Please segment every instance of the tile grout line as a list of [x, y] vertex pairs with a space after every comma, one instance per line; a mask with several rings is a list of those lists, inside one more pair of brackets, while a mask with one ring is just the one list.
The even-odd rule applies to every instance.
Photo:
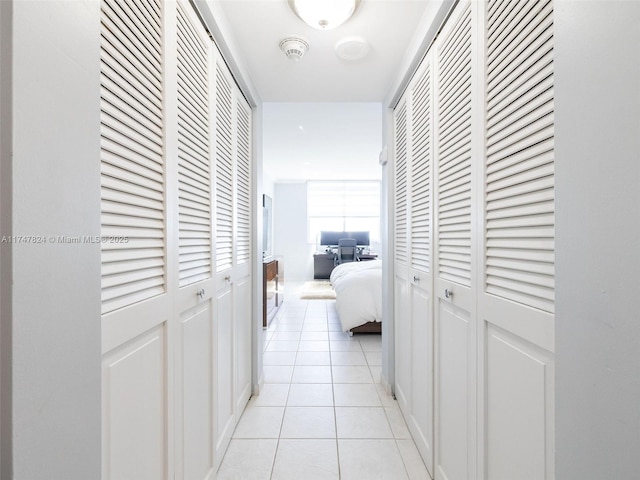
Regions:
[[[331, 384], [333, 404], [334, 423], [336, 436], [335, 441], [336, 456], [338, 472], [338, 480], [342, 479], [342, 474], [340, 464], [340, 455], [338, 437], [338, 426], [336, 408], [335, 388], [333, 372], [333, 359], [332, 354], [333, 352], [330, 339], [329, 332], [328, 311], [326, 311], [327, 333], [329, 349], [329, 360], [331, 379]], [[325, 309], [327, 309], [327, 306], [325, 302]]]

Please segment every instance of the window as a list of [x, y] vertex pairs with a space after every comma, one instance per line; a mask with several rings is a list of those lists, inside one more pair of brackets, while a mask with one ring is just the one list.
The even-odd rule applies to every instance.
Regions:
[[311, 243], [317, 243], [321, 231], [325, 230], [334, 231], [369, 231], [372, 242], [380, 242], [380, 181], [309, 181], [307, 185], [307, 196], [308, 238]]

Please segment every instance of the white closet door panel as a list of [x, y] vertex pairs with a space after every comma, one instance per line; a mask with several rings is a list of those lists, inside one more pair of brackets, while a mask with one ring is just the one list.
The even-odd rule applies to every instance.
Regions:
[[410, 92], [406, 91], [394, 111], [394, 199], [394, 223], [393, 227], [394, 243], [394, 342], [395, 360], [394, 391], [399, 406], [405, 418], [410, 418], [412, 406], [411, 349], [411, 314], [409, 292], [410, 287], [408, 279], [410, 212], [410, 137], [410, 130], [409, 121], [411, 103]]
[[183, 314], [180, 323], [181, 352], [180, 361], [176, 368], [179, 374], [180, 384], [176, 386], [181, 393], [180, 401], [182, 416], [180, 424], [182, 428], [181, 436], [182, 440], [182, 479], [203, 479], [212, 478], [214, 471], [213, 448], [213, 370], [214, 366], [213, 351], [213, 334], [211, 302], [208, 301]]
[[233, 381], [234, 371], [233, 364], [234, 360], [233, 313], [233, 299], [231, 289], [221, 289], [216, 299], [216, 318], [214, 334], [216, 341], [214, 364], [215, 371], [214, 396], [214, 455], [215, 469], [219, 467], [229, 442], [235, 426], [236, 418], [234, 414], [234, 385]]
[[397, 334], [401, 340], [396, 348], [404, 351], [405, 362], [402, 366], [408, 370], [400, 376], [406, 376], [403, 394], [408, 396], [405, 405], [401, 404], [408, 427], [429, 473], [433, 473], [433, 376], [434, 372], [433, 339], [433, 324], [431, 260], [432, 250], [432, 194], [433, 136], [433, 76], [432, 57], [430, 53], [423, 61], [409, 88], [410, 121], [408, 130], [409, 144], [409, 154], [407, 179], [409, 242], [409, 256], [408, 275], [406, 279], [405, 297], [397, 300], [405, 305], [400, 311], [407, 316]]
[[251, 211], [251, 109], [241, 97], [236, 102], [237, 115], [236, 134], [236, 230], [235, 238], [236, 264], [245, 264], [249, 262], [251, 255], [250, 241], [251, 223], [252, 218]]
[[411, 372], [411, 409], [410, 414], [406, 416], [408, 427], [414, 439], [416, 445], [429, 472], [433, 475], [434, 447], [434, 417], [433, 387], [434, 375], [434, 340], [433, 333], [434, 329], [432, 307], [432, 292], [430, 288], [426, 288], [427, 282], [425, 278], [425, 282], [419, 281], [410, 285], [411, 325], [409, 332], [409, 341], [411, 356], [410, 368]]
[[434, 475], [437, 480], [465, 480], [476, 478], [477, 456], [476, 450], [477, 420], [477, 328], [475, 314], [475, 264], [474, 197], [476, 190], [472, 160], [472, 149], [476, 147], [474, 119], [479, 116], [472, 111], [477, 103], [473, 54], [478, 50], [473, 43], [477, 11], [473, 2], [458, 2], [434, 45], [434, 278], [433, 286], [434, 336]]
[[[165, 265], [164, 147], [162, 134], [163, 120], [162, 106], [163, 98], [161, 44], [162, 46], [161, 9], [159, 3], [151, 1], [140, 6], [112, 0], [102, 2], [101, 81], [102, 236], [122, 236], [125, 240], [118, 242], [102, 241], [102, 313], [108, 313], [166, 292]], [[151, 260], [145, 264], [141, 259]]]
[[553, 362], [549, 353], [498, 328], [490, 326], [487, 335], [487, 449], [487, 479], [505, 479], [516, 478], [526, 480], [550, 478], [549, 467], [553, 462], [548, 444], [553, 437], [552, 416], [548, 409], [552, 408], [553, 384]]
[[475, 478], [470, 468], [469, 456], [474, 456], [475, 452], [470, 451], [470, 446], [474, 443], [469, 441], [474, 435], [474, 418], [469, 414], [474, 403], [475, 391], [471, 389], [475, 375], [475, 359], [472, 354], [475, 340], [469, 314], [465, 311], [445, 302], [440, 302], [438, 312], [438, 325], [436, 337], [436, 346], [438, 375], [435, 388], [437, 405], [436, 422], [436, 444], [435, 473], [436, 479], [464, 479]]
[[486, 13], [486, 157], [484, 171], [484, 232], [483, 293], [479, 298], [478, 307], [484, 326], [484, 358], [485, 408], [484, 463], [488, 478], [554, 479], [554, 426], [553, 403], [554, 391], [553, 368], [554, 362], [555, 242], [553, 35], [553, 4], [551, 0], [519, 2], [488, 1]]
[[234, 386], [235, 391], [234, 396], [235, 403], [234, 407], [239, 417], [244, 409], [251, 395], [252, 389], [252, 368], [251, 364], [252, 358], [252, 349], [251, 284], [250, 277], [246, 276], [234, 284], [234, 309], [234, 338], [235, 342], [234, 349], [234, 367], [235, 371]]
[[409, 193], [408, 188], [408, 164], [407, 117], [408, 116], [406, 99], [395, 109], [394, 116], [395, 160], [394, 165], [394, 246], [396, 263], [406, 264], [408, 259], [408, 198]]
[[175, 3], [176, 88], [175, 93], [175, 146], [172, 150], [175, 196], [172, 200], [175, 216], [173, 225], [175, 238], [173, 256], [175, 277], [174, 306], [177, 315], [172, 344], [175, 364], [174, 375], [174, 455], [176, 480], [211, 480], [214, 476], [214, 380], [215, 350], [214, 321], [215, 317], [213, 267], [213, 211], [212, 172], [213, 140], [212, 102], [213, 66], [212, 45], [209, 37], [189, 2], [183, 1]]
[[524, 307], [519, 303], [508, 301], [496, 296], [485, 295], [479, 299], [482, 316], [488, 327], [495, 326], [538, 347], [553, 353], [555, 341], [555, 333], [554, 316], [531, 307]]
[[210, 161], [211, 155], [210, 123], [208, 114], [209, 108], [209, 84], [210, 44], [205, 32], [199, 24], [192, 22], [182, 3], [177, 5], [177, 43], [178, 77], [177, 81], [178, 117], [178, 209], [179, 231], [178, 251], [179, 257], [179, 286], [183, 287], [210, 278], [212, 271], [212, 240], [211, 171]]
[[[490, 1], [488, 8], [487, 132], [486, 203], [486, 292], [513, 301], [551, 313], [554, 309], [554, 274], [553, 269], [554, 231], [553, 102], [552, 60], [552, 1], [531, 1], [508, 6]], [[526, 95], [507, 103], [516, 94], [526, 90]]]
[[447, 33], [441, 40], [437, 48], [438, 73], [436, 78], [437, 102], [436, 114], [437, 122], [437, 134], [436, 153], [438, 174], [437, 199], [438, 245], [437, 252], [438, 272], [439, 278], [471, 287], [471, 24], [471, 9], [469, 4], [465, 4]]
[[218, 64], [216, 68], [216, 211], [216, 271], [220, 272], [232, 267], [233, 262], [234, 204], [233, 190], [234, 186], [233, 144], [232, 97], [231, 83], [227, 78], [222, 66]]
[[420, 272], [429, 273], [431, 266], [431, 174], [433, 151], [433, 120], [432, 71], [429, 59], [412, 89], [411, 172], [411, 212], [410, 216], [411, 244], [411, 268]]
[[251, 392], [251, 358], [252, 318], [250, 313], [252, 292], [251, 273], [252, 264], [251, 241], [252, 204], [251, 139], [251, 109], [232, 79], [231, 75], [222, 58], [216, 55], [215, 160], [216, 175], [215, 190], [216, 211], [215, 230], [215, 277], [214, 286], [216, 302], [216, 362], [214, 436], [215, 465], [219, 466], [236, 423], [248, 400]]
[[166, 413], [167, 382], [166, 373], [167, 367], [166, 334], [164, 325], [159, 325], [111, 352], [103, 358], [103, 466], [102, 479], [109, 480], [132, 479], [149, 480], [168, 479], [167, 467], [168, 461], [165, 440], [168, 427]]
[[412, 374], [411, 355], [411, 351], [409, 347], [412, 338], [409, 302], [409, 285], [406, 279], [401, 276], [396, 276], [394, 284], [394, 294], [396, 301], [394, 306], [395, 328], [394, 334], [395, 348], [395, 394], [403, 414], [407, 417], [411, 414], [411, 402], [412, 396], [411, 391], [412, 383], [411, 372]]

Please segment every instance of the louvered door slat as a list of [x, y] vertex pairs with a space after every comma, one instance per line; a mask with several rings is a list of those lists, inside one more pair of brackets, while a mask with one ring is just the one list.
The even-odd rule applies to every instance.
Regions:
[[236, 174], [236, 201], [237, 205], [236, 212], [236, 260], [237, 264], [242, 264], [246, 263], [250, 260], [251, 204], [250, 134], [251, 110], [242, 99], [239, 99], [236, 106], [237, 110]]
[[[208, 44], [205, 33], [199, 31], [202, 27], [193, 25], [182, 4], [178, 4], [177, 26], [178, 42], [177, 56], [178, 62], [178, 206], [179, 232], [178, 250], [179, 260], [179, 286], [183, 287], [210, 277], [212, 272], [212, 227], [210, 153], [210, 128], [208, 116], [209, 102], [208, 86], [209, 78], [209, 69]], [[195, 244], [204, 250], [199, 254], [194, 256], [192, 248]]]
[[[147, 233], [148, 238], [160, 238], [158, 229], [161, 231], [164, 219], [157, 219], [141, 216], [148, 212], [140, 209], [131, 208], [127, 210], [128, 215], [122, 214], [118, 214], [102, 213], [101, 218], [104, 228], [109, 227], [128, 227], [132, 229], [150, 229], [151, 231]], [[134, 215], [139, 212], [139, 216]]]
[[[123, 213], [126, 213], [126, 208], [138, 209], [148, 209], [145, 215], [151, 218], [164, 218], [164, 214], [162, 208], [163, 203], [162, 192], [157, 189], [158, 184], [154, 181], [150, 181], [146, 184], [142, 181], [128, 183], [126, 180], [120, 178], [108, 176], [103, 173], [103, 198], [106, 203], [111, 198], [119, 200], [120, 205], [124, 206]], [[117, 175], [117, 171], [111, 175]]]
[[[146, 98], [138, 94], [134, 88], [125, 89], [120, 85], [126, 85], [130, 82], [126, 75], [122, 74], [113, 69], [105, 62], [101, 62], [101, 97], [116, 105], [119, 103], [137, 112], [142, 117], [147, 119], [146, 125], [152, 129], [154, 125], [161, 130], [162, 127], [162, 105], [157, 103], [154, 99]], [[106, 89], [109, 93], [104, 92]]]
[[552, 5], [547, 2], [540, 2], [540, 0], [531, 0], [527, 2], [516, 3], [517, 8], [510, 9], [514, 14], [506, 22], [505, 30], [492, 29], [490, 42], [488, 46], [489, 66], [497, 78], [499, 75], [494, 71], [497, 69], [506, 71], [515, 64], [518, 64], [517, 59], [527, 58], [523, 53], [530, 51], [545, 42], [552, 33], [550, 29], [552, 25]]
[[[144, 62], [137, 58], [134, 52], [128, 50], [122, 43], [127, 40], [123, 33], [119, 36], [103, 29], [102, 40], [102, 49], [107, 51], [107, 55], [103, 57], [108, 65], [122, 76], [127, 78], [130, 82], [134, 89], [138, 91], [141, 95], [156, 103], [160, 103], [162, 99], [162, 80], [157, 77], [157, 72], [153, 70], [148, 69]], [[115, 30], [115, 26], [111, 25], [111, 29]], [[137, 42], [134, 38], [131, 42]]]
[[544, 96], [533, 99], [528, 103], [528, 107], [525, 112], [521, 111], [515, 111], [510, 115], [506, 117], [499, 122], [492, 128], [488, 130], [488, 135], [491, 140], [491, 144], [487, 146], [488, 153], [502, 148], [507, 137], [518, 137], [523, 138], [529, 136], [531, 131], [540, 131], [548, 127], [553, 124], [553, 99], [549, 92]]
[[528, 168], [533, 168], [553, 162], [553, 141], [547, 140], [536, 144], [527, 149], [503, 156], [493, 155], [491, 163], [487, 163], [486, 171], [488, 179], [492, 181], [496, 176], [501, 175], [497, 178], [502, 178], [514, 171], [522, 171]]
[[122, 274], [122, 273], [131, 272], [143, 271], [147, 269], [153, 269], [157, 267], [161, 268], [163, 264], [162, 259], [154, 258], [141, 258], [125, 262], [114, 262], [104, 265], [103, 270], [104, 275], [108, 276], [106, 282], [110, 282], [109, 278], [113, 275]]
[[395, 258], [396, 262], [406, 264], [408, 256], [408, 204], [407, 197], [408, 193], [407, 186], [407, 164], [408, 160], [407, 143], [407, 103], [403, 102], [394, 112], [395, 164], [394, 173], [395, 195], [394, 199], [395, 207], [394, 224], [395, 246]]
[[121, 157], [114, 157], [110, 158], [107, 154], [102, 156], [107, 158], [109, 163], [103, 161], [101, 168], [101, 172], [103, 176], [103, 185], [111, 189], [131, 193], [148, 198], [162, 201], [163, 197], [163, 177], [162, 172], [158, 172], [155, 168], [158, 164], [150, 164], [154, 169], [126, 160]]
[[[164, 222], [164, 214], [161, 208], [164, 203], [152, 199], [136, 196], [124, 191], [116, 192], [104, 187], [102, 201], [102, 212], [103, 220], [107, 220], [109, 214], [113, 220], [108, 225], [144, 224], [144, 222], [149, 221]], [[159, 232], [148, 232], [150, 236]]]
[[163, 50], [160, 43], [153, 33], [162, 27], [159, 21], [161, 17], [161, 3], [157, 0], [153, 0], [148, 2], [121, 2], [116, 5], [112, 4], [116, 12], [124, 12], [124, 14], [118, 13], [124, 22], [126, 22], [134, 28], [139, 28], [141, 32], [147, 32], [148, 42], [145, 46], [159, 53]]
[[188, 184], [184, 184], [182, 190], [182, 194], [185, 199], [190, 199], [194, 201], [198, 201], [206, 191], [205, 185], [199, 185], [198, 182], [194, 180]]
[[[161, 11], [162, 7], [160, 1], [156, 0], [155, 1], [145, 2], [127, 2], [127, 4], [135, 14], [130, 17], [139, 19], [139, 24], [145, 28], [147, 32], [151, 32], [161, 28], [161, 24], [159, 20], [161, 17]], [[159, 52], [163, 51], [160, 43], [154, 43], [155, 49]]]
[[164, 149], [162, 133], [163, 119], [162, 107], [163, 97], [161, 47], [161, 11], [157, 2], [149, 1], [133, 5], [123, 1], [105, 0], [102, 4], [101, 81], [101, 214], [102, 236], [126, 236], [129, 241], [121, 243], [102, 242], [102, 312], [107, 313], [165, 292], [165, 270]]
[[527, 40], [531, 42], [517, 57], [513, 55], [505, 59], [506, 64], [504, 70], [496, 69], [490, 60], [488, 67], [488, 73], [490, 77], [487, 82], [491, 98], [499, 93], [493, 89], [509, 89], [509, 85], [521, 78], [529, 76], [536, 70], [552, 61], [552, 56], [549, 55], [552, 49], [552, 44], [551, 40], [553, 35], [552, 24], [552, 20], [549, 19], [548, 24], [544, 24], [539, 32], [530, 36]]
[[[113, 95], [102, 95], [105, 100], [103, 103], [102, 110], [106, 113], [120, 121], [125, 121], [128, 126], [134, 130], [140, 132], [144, 135], [149, 135], [150, 138], [155, 138], [157, 143], [160, 143], [163, 134], [161, 125], [148, 122], [141, 123], [134, 118], [129, 117], [126, 112], [131, 111], [131, 105], [127, 103], [117, 96]], [[109, 98], [108, 102], [105, 98]]]
[[216, 71], [216, 271], [220, 272], [232, 267], [233, 261], [233, 170], [232, 145], [232, 103], [231, 86], [219, 64]]
[[129, 120], [124, 112], [120, 113], [118, 116], [114, 116], [109, 104], [106, 101], [101, 116], [102, 129], [104, 137], [122, 145], [135, 149], [142, 155], [156, 159], [158, 154], [162, 154], [162, 138], [156, 135], [151, 129], [136, 125], [134, 121]]
[[541, 105], [552, 98], [552, 88], [553, 84], [551, 76], [552, 70], [550, 65], [537, 73], [534, 77], [529, 79], [529, 82], [523, 82], [517, 86], [516, 90], [505, 96], [501, 95], [488, 103], [488, 112], [491, 117], [492, 122], [487, 124], [487, 129], [493, 129], [511, 115], [512, 115], [529, 102], [534, 101]]
[[471, 8], [468, 4], [449, 34], [443, 41], [437, 52], [438, 72], [436, 83], [438, 99], [437, 113], [438, 122], [437, 139], [438, 197], [438, 272], [441, 278], [470, 287], [471, 283], [471, 30]]
[[139, 78], [146, 76], [152, 79], [150, 84], [158, 88], [162, 83], [160, 72], [157, 68], [161, 56], [158, 51], [153, 48], [152, 42], [140, 43], [135, 40], [143, 36], [138, 28], [130, 29], [128, 25], [124, 24], [114, 12], [118, 5], [117, 1], [110, 4], [112, 9], [104, 9], [102, 17], [103, 28], [102, 32], [103, 42], [109, 44], [112, 55], [119, 63], [131, 73]]
[[489, 2], [488, 11], [487, 130], [486, 135], [487, 148], [486, 189], [486, 260], [486, 292], [506, 299], [549, 312], [554, 311], [554, 196], [553, 135], [553, 27], [551, 1], [529, 1], [512, 8], [497, 2]]

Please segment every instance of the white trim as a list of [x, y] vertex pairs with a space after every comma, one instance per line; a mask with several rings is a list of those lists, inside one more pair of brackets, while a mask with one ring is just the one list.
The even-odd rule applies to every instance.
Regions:
[[416, 30], [410, 45], [408, 47], [400, 65], [397, 71], [398, 73], [391, 84], [392, 86], [383, 101], [384, 106], [390, 108], [395, 108], [408, 84], [437, 36], [453, 8], [458, 0], [440, 0], [436, 2], [430, 2], [425, 11]]
[[232, 29], [222, 9], [220, 0], [191, 0], [198, 12], [201, 16], [218, 49], [224, 61], [227, 65], [235, 81], [248, 102], [252, 109], [256, 108], [262, 102], [252, 81], [248, 69], [236, 44]]

